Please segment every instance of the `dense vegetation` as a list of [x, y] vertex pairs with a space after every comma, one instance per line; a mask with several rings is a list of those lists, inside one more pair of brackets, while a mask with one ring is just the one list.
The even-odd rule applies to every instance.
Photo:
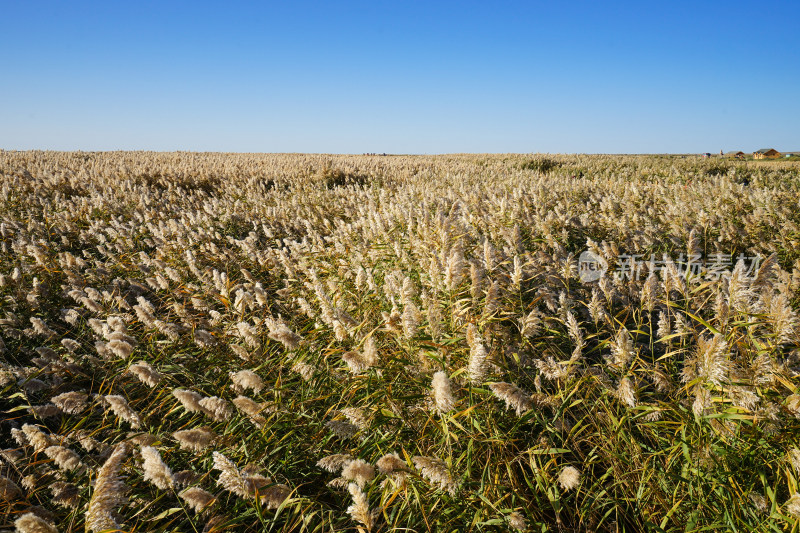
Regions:
[[[792, 162], [732, 163], [673, 157], [538, 156], [299, 156], [241, 154], [0, 152], [0, 529], [23, 531], [574, 531], [797, 531], [800, 514], [800, 361], [797, 314], [800, 286], [800, 166]], [[581, 281], [578, 257], [587, 248], [609, 265], [598, 281]], [[618, 275], [634, 253], [644, 258], [632, 275]], [[699, 268], [682, 268], [688, 258], [701, 259]]]

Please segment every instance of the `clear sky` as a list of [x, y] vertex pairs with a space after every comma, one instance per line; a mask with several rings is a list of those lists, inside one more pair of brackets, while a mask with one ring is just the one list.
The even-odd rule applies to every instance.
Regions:
[[496, 152], [610, 153], [751, 151], [765, 147], [800, 151], [800, 2], [675, 1], [461, 2], [221, 2], [13, 1], [0, 2], [0, 149], [118, 150], [131, 149], [258, 152], [399, 153]]

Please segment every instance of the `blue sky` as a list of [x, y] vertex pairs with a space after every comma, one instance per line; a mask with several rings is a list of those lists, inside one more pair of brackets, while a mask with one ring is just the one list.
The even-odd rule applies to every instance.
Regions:
[[795, 2], [498, 2], [268, 2], [3, 2], [0, 24], [0, 149], [118, 150], [131, 149], [256, 152], [395, 153], [500, 152], [605, 153], [698, 152], [769, 147], [800, 151], [800, 6]]

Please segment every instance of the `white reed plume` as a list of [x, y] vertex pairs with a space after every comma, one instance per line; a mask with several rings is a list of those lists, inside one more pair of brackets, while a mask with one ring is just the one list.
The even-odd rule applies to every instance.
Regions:
[[210, 428], [204, 427], [175, 431], [172, 435], [178, 442], [181, 449], [195, 451], [201, 451], [213, 444], [217, 436]]
[[260, 393], [264, 388], [264, 382], [256, 373], [250, 370], [242, 370], [237, 372], [230, 372], [229, 374], [233, 383], [232, 387], [236, 392], [241, 393], [248, 389], [252, 390], [256, 394]]
[[234, 411], [230, 403], [223, 399], [215, 396], [202, 398], [198, 403], [203, 409], [205, 413], [216, 421], [223, 422], [230, 420], [234, 413]]
[[73, 483], [58, 481], [51, 484], [49, 488], [52, 494], [52, 500], [56, 505], [70, 509], [74, 509], [78, 507], [80, 500], [80, 491], [78, 486]]
[[22, 434], [24, 435], [25, 441], [20, 443], [22, 445], [31, 444], [36, 452], [44, 452], [49, 447], [55, 445], [55, 443], [51, 437], [43, 432], [37, 427], [30, 424], [24, 424], [22, 428]]
[[611, 365], [615, 367], [621, 369], [626, 367], [631, 360], [635, 357], [635, 353], [631, 337], [629, 331], [623, 325], [619, 330], [611, 345], [612, 359]]
[[728, 346], [724, 336], [717, 334], [710, 338], [704, 337], [699, 337], [695, 351], [692, 356], [685, 359], [682, 371], [682, 382], [687, 383], [698, 379], [717, 385], [727, 382], [732, 363], [728, 358]]
[[62, 411], [67, 414], [76, 415], [83, 411], [88, 405], [88, 395], [85, 393], [80, 391], [64, 392], [56, 396], [52, 397], [50, 401]]
[[374, 467], [368, 463], [360, 459], [355, 459], [348, 462], [343, 468], [340, 476], [346, 480], [354, 482], [361, 488], [375, 477], [375, 472]]
[[143, 446], [141, 449], [141, 454], [143, 461], [144, 480], [150, 482], [158, 488], [162, 490], [168, 490], [174, 488], [175, 484], [172, 472], [168, 465], [164, 463], [159, 452], [155, 447], [149, 446]]
[[412, 461], [415, 466], [421, 473], [423, 477], [438, 488], [451, 494], [455, 495], [457, 487], [456, 483], [447, 468], [444, 462], [437, 458], [421, 456], [413, 456]]
[[45, 454], [63, 471], [78, 471], [79, 473], [84, 471], [86, 467], [75, 452], [65, 447], [56, 445], [57, 446], [50, 446], [44, 450]]
[[112, 512], [127, 501], [125, 496], [126, 486], [120, 478], [119, 473], [122, 464], [129, 452], [128, 443], [120, 443], [114, 449], [111, 455], [99, 469], [86, 515], [86, 529], [93, 533], [99, 533], [106, 530], [120, 529], [120, 525], [115, 521]]
[[507, 409], [513, 409], [519, 417], [533, 407], [533, 402], [530, 394], [512, 383], [498, 382], [490, 385], [490, 389], [497, 398], [503, 400]]
[[54, 525], [32, 512], [29, 512], [22, 515], [14, 521], [15, 530], [19, 533], [58, 533], [57, 529]]
[[137, 412], [130, 407], [126, 399], [118, 395], [105, 395], [104, 400], [112, 411], [122, 420], [128, 423], [134, 429], [141, 428], [142, 422]]
[[321, 458], [316, 465], [331, 473], [338, 474], [349, 463], [354, 459], [350, 454], [334, 454]]
[[210, 493], [199, 487], [189, 487], [179, 493], [179, 497], [184, 500], [189, 507], [191, 509], [196, 513], [200, 513], [206, 510], [216, 502], [216, 498]]
[[156, 386], [163, 376], [149, 364], [144, 361], [140, 361], [128, 367], [128, 372], [136, 376], [139, 381], [152, 388]]
[[203, 396], [193, 391], [182, 389], [174, 389], [171, 394], [179, 400], [182, 406], [189, 412], [206, 412], [200, 402], [203, 398]]
[[579, 486], [581, 478], [580, 471], [574, 467], [570, 466], [566, 466], [561, 471], [558, 477], [558, 483], [564, 491], [569, 491]]
[[377, 512], [370, 510], [368, 500], [366, 495], [356, 483], [350, 483], [347, 488], [354, 502], [347, 508], [347, 513], [357, 522], [365, 527], [367, 532], [371, 531], [375, 525], [377, 516]]
[[434, 375], [431, 383], [434, 403], [436, 411], [441, 414], [446, 413], [454, 409], [456, 404], [456, 400], [452, 393], [451, 381], [445, 372], [441, 371], [437, 371]]

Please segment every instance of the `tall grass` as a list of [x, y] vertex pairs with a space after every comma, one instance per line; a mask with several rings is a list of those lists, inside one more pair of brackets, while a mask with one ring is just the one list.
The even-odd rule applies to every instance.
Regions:
[[[657, 157], [486, 155], [376, 157], [227, 154], [0, 152], [0, 467], [0, 528], [28, 531], [248, 531], [797, 531], [800, 512], [800, 411], [797, 316], [800, 263], [797, 165], [711, 167], [701, 160]], [[638, 279], [614, 277], [622, 254], [732, 256], [723, 274], [643, 268]], [[581, 282], [577, 256], [588, 248], [608, 261], [610, 269], [599, 281]], [[764, 258], [751, 272], [737, 256]]]

